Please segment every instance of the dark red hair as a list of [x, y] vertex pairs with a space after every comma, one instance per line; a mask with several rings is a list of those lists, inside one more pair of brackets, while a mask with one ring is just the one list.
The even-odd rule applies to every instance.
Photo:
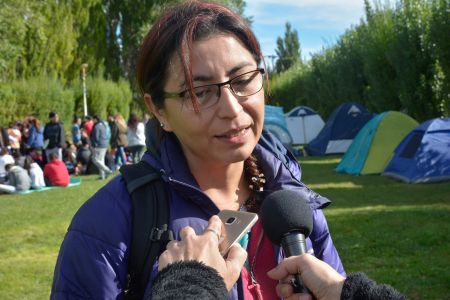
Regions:
[[[157, 20], [145, 38], [141, 47], [137, 64], [137, 81], [142, 93], [147, 93], [151, 95], [153, 103], [158, 107], [162, 107], [164, 100], [164, 86], [168, 76], [167, 72], [170, 59], [176, 53], [180, 58], [188, 88], [193, 89], [190, 53], [193, 42], [220, 33], [231, 34], [236, 37], [253, 56], [259, 66], [263, 58], [259, 43], [250, 28], [248, 23], [240, 16], [227, 7], [218, 4], [198, 1], [191, 1], [171, 7]], [[198, 112], [197, 101], [193, 101], [194, 106]], [[196, 99], [195, 95], [191, 92], [191, 98]]]

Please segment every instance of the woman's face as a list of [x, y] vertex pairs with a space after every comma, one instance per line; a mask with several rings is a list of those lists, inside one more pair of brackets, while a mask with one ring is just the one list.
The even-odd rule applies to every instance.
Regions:
[[[253, 95], [238, 100], [230, 90], [228, 84], [220, 88], [220, 97], [216, 105], [204, 109], [200, 107], [200, 113], [187, 109], [183, 104], [183, 100], [179, 98], [166, 98], [164, 108], [158, 110], [158, 120], [164, 124], [164, 130], [172, 132], [176, 135], [181, 143], [183, 151], [191, 166], [195, 164], [211, 163], [228, 164], [245, 160], [252, 152], [259, 139], [263, 127], [264, 113], [264, 93], [263, 89]], [[224, 34], [198, 41], [193, 44], [191, 67], [194, 87], [224, 82], [244, 73], [256, 70], [258, 66], [251, 54], [234, 36]], [[184, 74], [178, 57], [173, 57], [168, 72], [168, 77], [164, 91], [169, 92], [180, 92], [186, 89]]]

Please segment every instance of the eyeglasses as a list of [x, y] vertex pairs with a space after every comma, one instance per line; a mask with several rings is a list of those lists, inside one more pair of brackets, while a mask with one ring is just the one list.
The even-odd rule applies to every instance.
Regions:
[[[246, 101], [243, 98], [256, 94], [262, 89], [265, 70], [262, 68], [239, 75], [225, 82], [200, 86], [193, 88], [193, 93], [196, 97], [201, 109], [205, 109], [213, 106], [218, 103], [221, 95], [221, 87], [229, 84], [229, 87], [234, 96], [240, 101]], [[189, 92], [189, 88], [181, 92], [177, 93], [164, 92], [164, 98], [179, 98], [183, 99], [183, 106], [189, 110], [195, 110], [192, 99]]]

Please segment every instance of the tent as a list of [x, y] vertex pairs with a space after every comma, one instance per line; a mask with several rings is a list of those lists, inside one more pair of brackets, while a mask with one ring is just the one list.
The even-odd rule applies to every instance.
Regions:
[[316, 138], [309, 143], [306, 147], [306, 150], [309, 155], [321, 155], [330, 154], [345, 153], [353, 139], [361, 128], [372, 118], [372, 114], [368, 112], [368, 110], [361, 105], [356, 103], [349, 102], [342, 104], [334, 110], [325, 125]]
[[450, 118], [443, 119], [437, 118], [426, 121], [418, 126], [405, 137], [395, 150], [394, 156], [385, 169], [382, 175], [389, 176], [403, 181], [409, 183], [432, 182], [450, 180]]
[[279, 139], [288, 149], [292, 149], [292, 138], [287, 128], [286, 123], [284, 112], [282, 107], [267, 105], [265, 105], [265, 110], [264, 127]]
[[392, 157], [395, 149], [406, 135], [414, 129], [419, 123], [404, 113], [393, 111], [388, 111], [375, 116], [359, 131], [336, 169], [337, 172], [344, 172], [353, 175], [364, 174], [373, 174], [382, 173]]
[[307, 144], [317, 136], [325, 124], [322, 118], [312, 109], [306, 106], [298, 106], [286, 114], [286, 119], [287, 127], [291, 135], [293, 140], [293, 144]]

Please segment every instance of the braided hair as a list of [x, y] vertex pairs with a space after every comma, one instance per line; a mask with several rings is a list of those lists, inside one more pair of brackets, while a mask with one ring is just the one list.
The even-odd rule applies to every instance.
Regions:
[[253, 212], [258, 212], [262, 203], [262, 193], [264, 189], [265, 179], [263, 173], [259, 170], [256, 157], [252, 154], [251, 156], [244, 161], [244, 175], [246, 180], [249, 185], [251, 191], [251, 195], [249, 197], [245, 202], [244, 205], [248, 211]]

